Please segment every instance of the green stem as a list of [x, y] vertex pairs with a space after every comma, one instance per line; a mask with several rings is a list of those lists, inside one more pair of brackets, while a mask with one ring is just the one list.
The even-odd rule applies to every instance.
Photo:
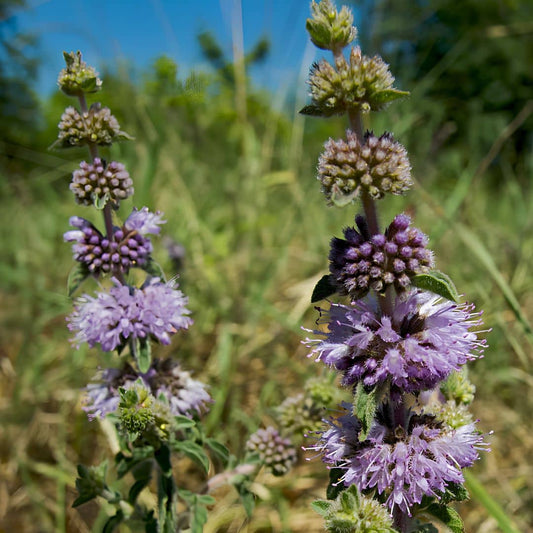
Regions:
[[177, 499], [176, 488], [173, 476], [165, 474], [160, 467], [158, 470], [158, 497], [159, 519], [159, 526], [158, 530], [162, 533], [172, 533], [180, 531], [177, 519], [176, 510]]

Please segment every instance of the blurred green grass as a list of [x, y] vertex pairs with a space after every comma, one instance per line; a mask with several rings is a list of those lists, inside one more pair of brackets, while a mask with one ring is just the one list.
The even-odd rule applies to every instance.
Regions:
[[[184, 246], [187, 252], [179, 283], [190, 299], [195, 325], [168, 347], [159, 347], [154, 355], [177, 357], [210, 387], [216, 403], [206, 421], [207, 427], [233, 450], [241, 450], [248, 433], [268, 420], [273, 408], [285, 398], [299, 392], [305, 379], [322, 371], [306, 357], [301, 326], [312, 327], [317, 316], [309, 300], [315, 282], [326, 272], [329, 239], [353, 221], [354, 208], [336, 210], [325, 207], [314, 172], [322, 143], [330, 136], [342, 136], [343, 121], [306, 119], [294, 113], [273, 111], [271, 95], [247, 88], [246, 105], [236, 104], [234, 86], [220, 85], [217, 91], [184, 92], [178, 102], [160, 102], [119, 76], [104, 76], [102, 99], [116, 113], [124, 129], [137, 140], [108, 149], [103, 156], [124, 161], [136, 185], [135, 205], [163, 210], [167, 218], [164, 233]], [[23, 174], [1, 176], [0, 233], [3, 250], [0, 266], [0, 391], [1, 436], [0, 523], [5, 531], [97, 531], [105, 512], [92, 503], [73, 511], [75, 464], [93, 464], [113, 454], [105, 431], [96, 423], [89, 424], [80, 407], [80, 391], [99, 367], [113, 362], [95, 350], [73, 350], [63, 317], [72, 309], [64, 287], [72, 262], [70, 247], [62, 240], [70, 215], [88, 216], [88, 210], [74, 205], [68, 191], [69, 175], [86, 152], [51, 153], [18, 146], [14, 154], [27, 171]], [[411, 153], [417, 187], [405, 198], [386, 199], [380, 206], [383, 224], [401, 210], [414, 215], [416, 225], [429, 234], [439, 267], [453, 278], [459, 290], [483, 312], [490, 346], [483, 359], [470, 365], [471, 378], [478, 390], [473, 408], [483, 431], [493, 430], [491, 450], [473, 470], [475, 478], [523, 532], [533, 523], [533, 438], [529, 429], [533, 401], [532, 356], [533, 284], [530, 267], [533, 257], [532, 155], [522, 176], [499, 151], [513, 132], [507, 122], [492, 132], [492, 148], [435, 147], [438, 123], [424, 120], [421, 108], [427, 85], [419, 84], [408, 99], [367, 123], [378, 133], [389, 128]], [[322, 529], [308, 502], [323, 496], [327, 472], [320, 461], [302, 462], [291, 477], [279, 480], [263, 475], [253, 489], [264, 499], [248, 524], [232, 493], [220, 493], [206, 531], [314, 531]], [[468, 531], [495, 532], [501, 529], [480, 496], [461, 507]], [[46, 103], [50, 124], [56, 122], [66, 99], [59, 96]], [[170, 277], [175, 272], [161, 240], [154, 254]], [[128, 214], [130, 201], [119, 212]], [[55, 136], [52, 125], [45, 134]]]

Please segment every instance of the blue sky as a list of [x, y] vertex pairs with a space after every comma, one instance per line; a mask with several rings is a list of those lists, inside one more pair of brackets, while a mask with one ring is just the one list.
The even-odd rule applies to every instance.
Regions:
[[228, 55], [232, 52], [232, 20], [242, 20], [243, 37], [245, 51], [263, 35], [270, 36], [272, 48], [268, 60], [252, 73], [254, 82], [274, 90], [293, 84], [301, 68], [308, 69], [316, 54], [315, 49], [309, 42], [305, 29], [305, 20], [309, 15], [309, 1], [304, 0], [27, 0], [28, 9], [16, 13], [17, 28], [21, 31], [33, 33], [39, 37], [42, 62], [37, 90], [44, 95], [54, 90], [57, 74], [63, 65], [61, 51], [81, 50], [87, 62], [99, 69], [104, 65], [112, 66], [117, 59], [127, 59], [142, 68], [148, 67], [155, 58], [163, 54], [170, 56], [178, 63], [182, 72], [205, 68], [196, 39], [197, 32], [207, 29], [213, 31]]

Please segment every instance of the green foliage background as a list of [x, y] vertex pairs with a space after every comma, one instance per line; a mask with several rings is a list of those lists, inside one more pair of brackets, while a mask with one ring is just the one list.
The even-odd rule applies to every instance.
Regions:
[[[170, 58], [161, 55], [135, 85], [130, 66], [102, 74], [104, 90], [97, 98], [112, 109], [123, 128], [137, 140], [112, 147], [103, 156], [124, 161], [136, 185], [135, 205], [164, 210], [168, 222], [163, 231], [187, 250], [179, 284], [190, 298], [195, 327], [155, 355], [174, 355], [210, 386], [216, 401], [207, 420], [208, 428], [237, 452], [256, 425], [269, 422], [274, 406], [301, 390], [304, 379], [322, 372], [301, 347], [302, 325], [313, 328], [316, 315], [309, 301], [313, 286], [326, 271], [329, 239], [352, 221], [353, 209], [326, 209], [315, 178], [315, 166], [323, 141], [343, 134], [343, 121], [304, 118], [295, 112], [306, 103], [292, 96], [282, 105], [267, 92], [256, 87], [232, 63], [208, 33], [199, 42], [213, 69], [184, 76]], [[373, 2], [360, 6], [369, 24], [362, 26], [362, 46], [366, 53], [380, 52], [389, 63], [401, 89], [411, 90], [412, 97], [369, 119], [366, 126], [379, 133], [389, 129], [409, 149], [417, 185], [409, 197], [384, 201], [381, 217], [384, 224], [401, 209], [414, 215], [417, 226], [429, 235], [440, 269], [451, 275], [461, 293], [483, 310], [490, 347], [484, 359], [471, 365], [471, 377], [478, 389], [474, 410], [484, 431], [493, 430], [492, 449], [474, 469], [473, 501], [461, 507], [469, 531], [503, 531], [512, 519], [518, 531], [527, 531], [533, 520], [533, 441], [529, 429], [533, 397], [532, 363], [533, 261], [532, 157], [533, 7], [529, 1], [439, 2]], [[104, 362], [97, 351], [71, 349], [63, 317], [72, 309], [64, 286], [72, 262], [70, 247], [61, 240], [71, 215], [88, 216], [84, 208], [74, 205], [68, 189], [71, 172], [86, 155], [85, 151], [49, 152], [61, 113], [72, 102], [58, 93], [42, 101], [32, 92], [31, 75], [37, 66], [30, 37], [0, 33], [0, 200], [0, 240], [3, 250], [0, 266], [0, 469], [0, 523], [6, 531], [97, 531], [103, 515], [93, 503], [73, 511], [75, 463], [94, 464], [113, 453], [105, 428], [87, 421], [79, 402], [80, 390]], [[327, 473], [319, 460], [301, 463], [289, 479], [260, 478], [255, 490], [264, 500], [248, 525], [231, 492], [220, 492], [206, 531], [319, 531], [320, 519], [309, 509], [309, 502], [323, 495]], [[176, 272], [161, 240], [154, 254], [170, 275]], [[261, 42], [246, 55], [248, 63], [262, 60], [269, 47]], [[193, 489], [203, 479], [184, 462], [185, 483]], [[14, 37], [24, 43], [13, 52]], [[119, 214], [128, 214], [131, 204], [126, 203]]]

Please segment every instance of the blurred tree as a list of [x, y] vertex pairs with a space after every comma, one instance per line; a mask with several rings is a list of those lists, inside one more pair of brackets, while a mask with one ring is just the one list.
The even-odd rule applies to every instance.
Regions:
[[[361, 18], [368, 22], [361, 26], [361, 37], [368, 50], [384, 50], [386, 58], [405, 87], [419, 87], [430, 105], [425, 105], [423, 111], [427, 116], [438, 117], [439, 127], [435, 133], [434, 146], [468, 146], [463, 156], [483, 157], [502, 130], [517, 117], [532, 98], [533, 76], [533, 2], [529, 0], [465, 0], [459, 4], [452, 0], [380, 0], [369, 2], [360, 2]], [[526, 112], [519, 117], [519, 130], [505, 143], [501, 156], [506, 158], [519, 174], [527, 175], [525, 166], [533, 139], [533, 109], [526, 107]]]
[[35, 37], [18, 32], [16, 21], [16, 11], [25, 8], [25, 0], [1, 0], [0, 5], [0, 170], [7, 175], [20, 174], [25, 167], [25, 162], [18, 157], [19, 146], [32, 147], [36, 145], [35, 131], [39, 124], [39, 108], [37, 99], [31, 87], [36, 78], [39, 61], [36, 55], [37, 51]]
[[[221, 78], [231, 85], [235, 85], [235, 71], [233, 61], [227, 58], [212, 33], [208, 31], [203, 31], [198, 36], [198, 41], [204, 56], [219, 74]], [[244, 64], [246, 69], [251, 66], [261, 63], [266, 59], [270, 50], [270, 42], [266, 37], [262, 37], [244, 57]]]

